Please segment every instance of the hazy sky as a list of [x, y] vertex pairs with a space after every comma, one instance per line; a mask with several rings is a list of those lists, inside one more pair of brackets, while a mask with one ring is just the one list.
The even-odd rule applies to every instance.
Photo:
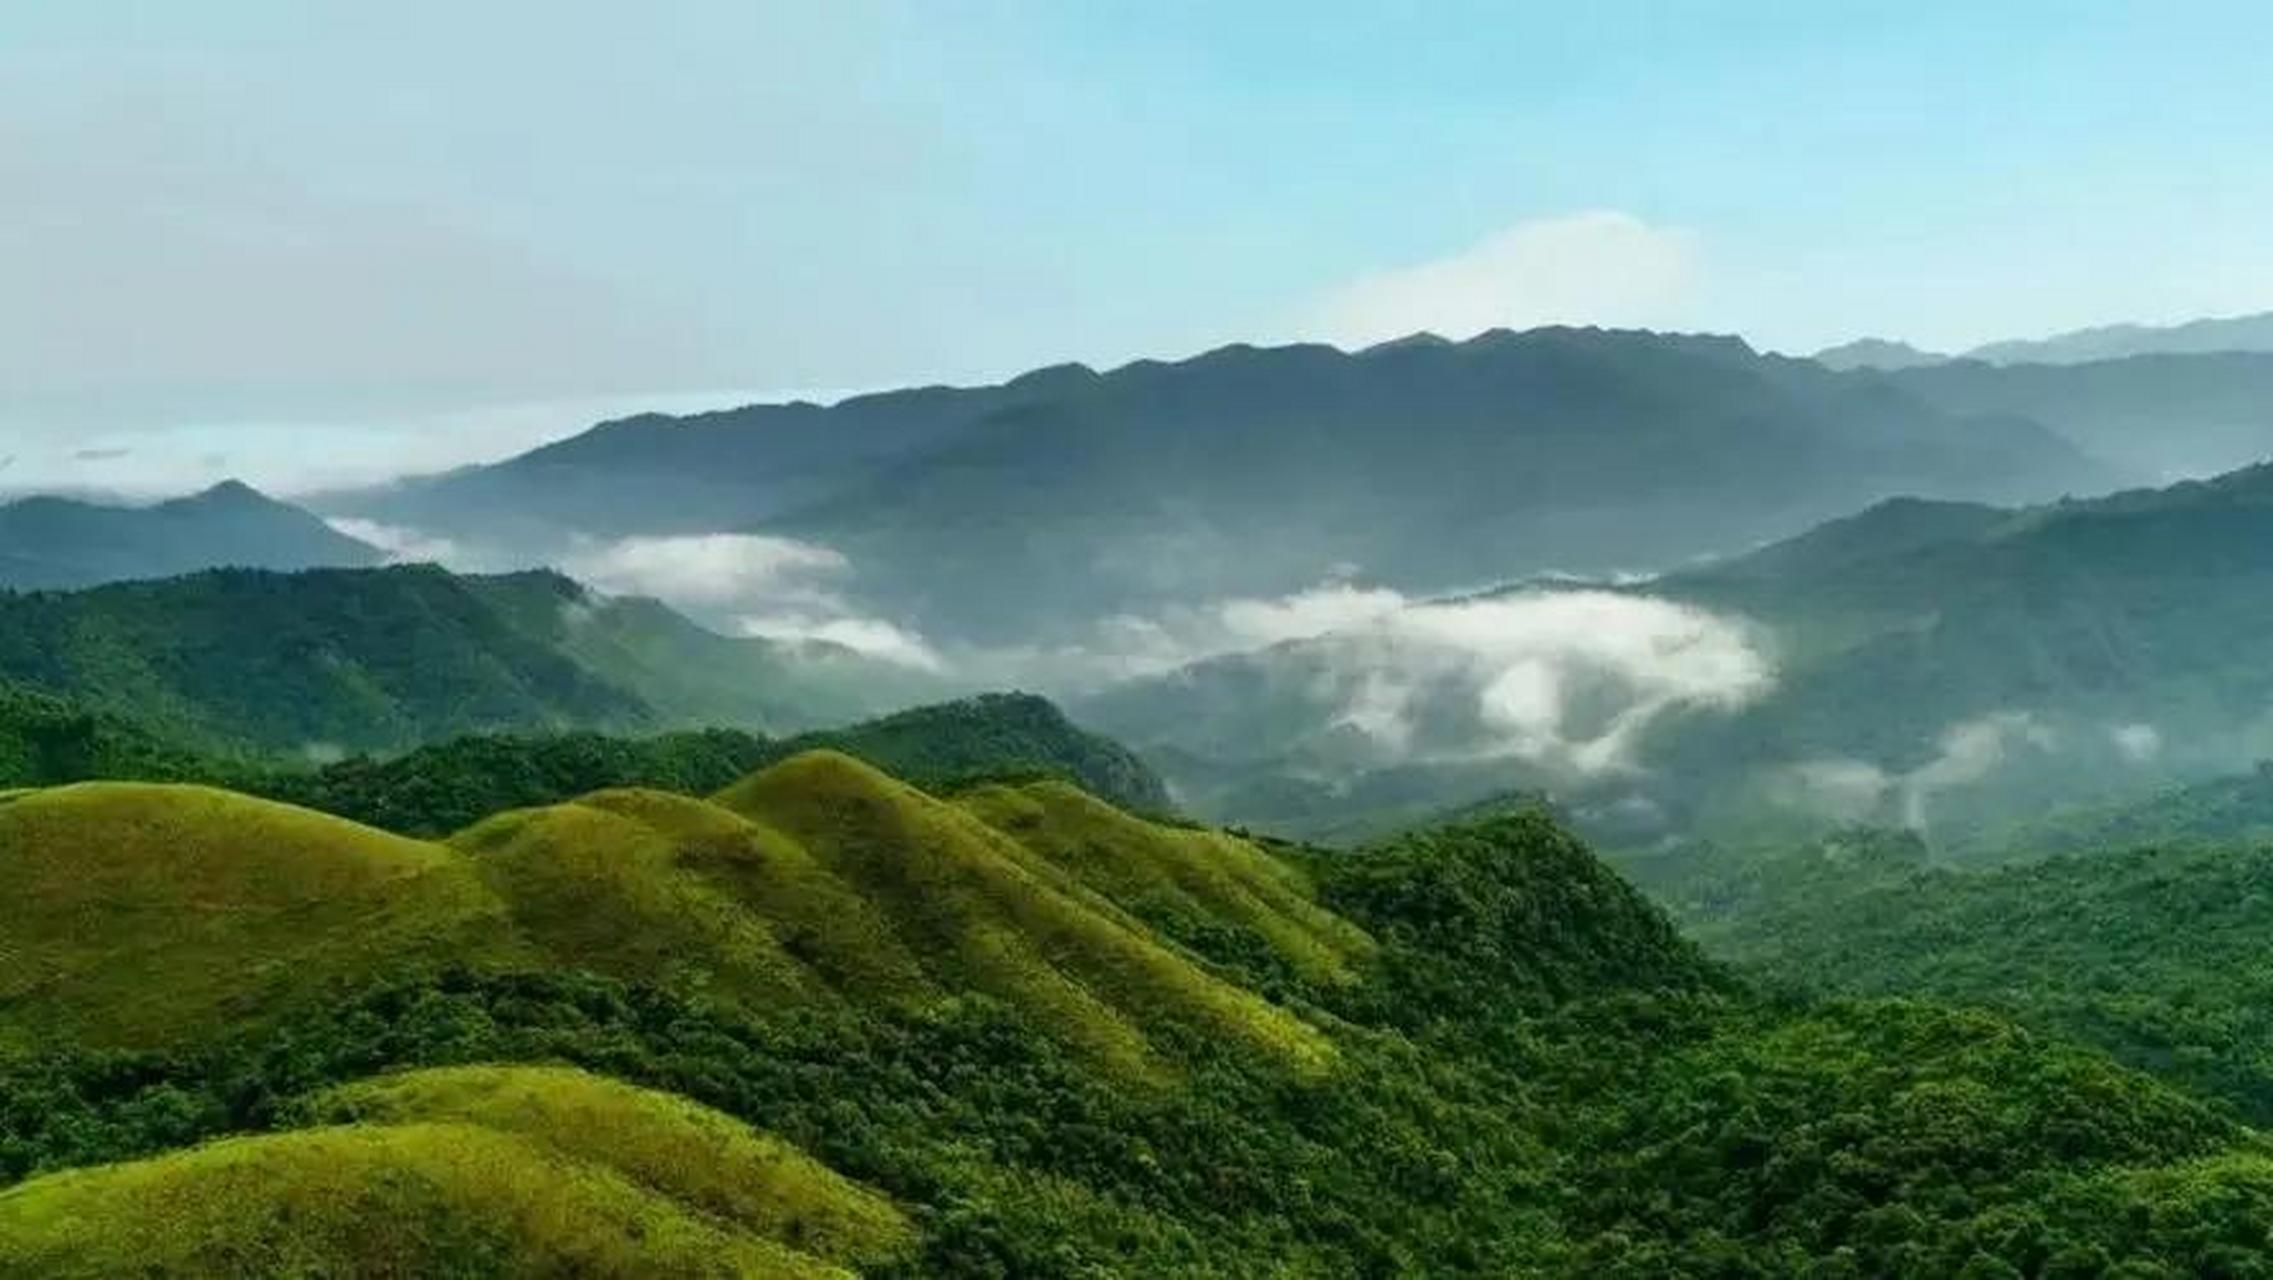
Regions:
[[2154, 321], [2273, 308], [2273, 11], [2252, 4], [1708, 4], [872, 3], [853, 0], [326, 4], [313, 0], [0, 0], [0, 460], [0, 487], [77, 482], [177, 489], [224, 472], [288, 487], [499, 454], [635, 406], [685, 407], [789, 388], [849, 388], [998, 375], [1057, 360], [1183, 354], [1228, 340], [1369, 340], [1406, 331], [1579, 321], [1739, 331], [1765, 345], [1802, 350], [1870, 331], [1945, 347], [2123, 319]]

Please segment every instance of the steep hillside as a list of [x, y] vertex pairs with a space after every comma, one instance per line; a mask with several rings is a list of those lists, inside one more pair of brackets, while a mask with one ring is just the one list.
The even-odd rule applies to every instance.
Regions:
[[874, 680], [876, 666], [846, 653], [716, 636], [649, 601], [605, 598], [553, 573], [461, 578], [429, 565], [370, 570], [276, 573], [221, 571], [65, 593], [0, 594], [0, 679], [135, 719], [180, 739], [293, 752], [401, 748], [457, 734], [487, 730], [584, 727], [637, 728], [723, 722], [789, 728], [884, 709], [912, 690], [897, 676]]
[[112, 581], [167, 577], [209, 568], [230, 567], [288, 570], [318, 567], [368, 567], [383, 559], [379, 549], [338, 532], [307, 511], [267, 497], [234, 480], [191, 496], [144, 506], [105, 505], [72, 499], [36, 496], [0, 505], [0, 588], [23, 590], [79, 588]]
[[[1077, 637], [1098, 619], [1177, 603], [1299, 590], [1350, 564], [1406, 590], [1458, 589], [1528, 571], [1654, 568], [1712, 549], [1734, 550], [1897, 492], [2008, 500], [2100, 487], [2101, 473], [2053, 433], [2011, 415], [1953, 415], [1881, 382], [1843, 377], [1812, 362], [1763, 357], [1733, 338], [1551, 329], [1490, 333], [1464, 343], [1389, 344], [1353, 354], [1322, 346], [1226, 348], [1176, 363], [1144, 361], [1102, 374], [1078, 367], [1041, 371], [998, 388], [852, 401], [833, 409], [789, 406], [687, 422], [634, 419], [506, 463], [347, 502], [390, 519], [476, 537], [506, 521], [560, 524], [552, 535], [756, 530], [818, 542], [849, 558], [853, 600], [938, 638], [1027, 645]], [[512, 501], [541, 484], [563, 495], [607, 486], [591, 517], [548, 500]], [[831, 455], [775, 484], [767, 463], [786, 450]]]

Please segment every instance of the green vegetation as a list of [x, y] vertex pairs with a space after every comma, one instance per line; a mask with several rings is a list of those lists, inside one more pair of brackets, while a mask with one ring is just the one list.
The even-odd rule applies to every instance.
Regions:
[[1761, 884], [1750, 892], [1694, 901], [1697, 934], [1711, 950], [1779, 984], [1824, 992], [1910, 995], [1991, 1009], [2042, 1031], [2099, 1046], [2118, 1059], [2231, 1103], [2259, 1123], [2273, 1114], [2273, 846], [2144, 848], [2050, 859], [1980, 871], [1928, 869], [1919, 855], [1859, 861], [1839, 854], [1868, 842], [1850, 840], [1761, 865]]
[[46, 1176], [0, 1194], [0, 1263], [9, 1274], [100, 1277], [127, 1274], [410, 1274], [832, 1277], [852, 1274], [839, 1264], [886, 1260], [910, 1247], [908, 1224], [886, 1200], [846, 1181], [789, 1146], [693, 1104], [563, 1069], [484, 1068], [417, 1072], [337, 1088], [309, 1104], [343, 1122], [269, 1136], [230, 1139], [155, 1159]]
[[303, 810], [201, 787], [91, 783], [12, 795], [0, 811], [0, 1046], [33, 1042], [138, 1047], [170, 1043], [242, 1020], [259, 1020], [402, 968], [502, 955], [504, 909], [467, 864], [443, 850]]
[[219, 569], [158, 581], [120, 583], [69, 593], [0, 594], [0, 680], [136, 722], [167, 739], [203, 747], [293, 755], [398, 750], [466, 733], [584, 728], [652, 730], [713, 724], [793, 731], [917, 701], [931, 684], [841, 650], [717, 636], [650, 600], [603, 598], [552, 572], [460, 577], [429, 565], [273, 573]]
[[1305, 873], [1240, 839], [1216, 831], [1170, 829], [1138, 819], [1066, 784], [1046, 782], [981, 787], [958, 798], [962, 806], [1073, 878], [1124, 907], [1150, 927], [1190, 949], [1220, 963], [1243, 967], [1251, 984], [1278, 970], [1315, 987], [1353, 983], [1374, 947], [1369, 937], [1316, 902], [1316, 887]]
[[[39, 935], [79, 966], [69, 986], [0, 995], [0, 1025], [141, 1024], [166, 1036], [0, 1040], [0, 1185], [0, 1273], [226, 1272], [947, 1276], [1244, 1275], [2248, 1275], [2273, 1235], [2273, 1156], [2232, 1111], [1998, 1016], [1898, 1001], [1796, 1004], [1747, 991], [1539, 810], [1489, 816], [1336, 855], [1131, 818], [1056, 781], [991, 782], [943, 800], [833, 753], [805, 752], [704, 799], [632, 788], [497, 815], [438, 845], [202, 788], [104, 785], [9, 793], [0, 826], [0, 902], [49, 897], [57, 917], [129, 906], [140, 927]], [[394, 909], [362, 888], [393, 875], [386, 900], [473, 903], [471, 938], [430, 906]], [[142, 946], [216, 919], [165, 963]], [[56, 868], [118, 865], [72, 892]], [[175, 1001], [201, 1009], [198, 1021], [159, 1017]], [[335, 886], [315, 905], [291, 885]]]
[[796, 1148], [680, 1098], [561, 1068], [458, 1066], [386, 1076], [337, 1088], [307, 1104], [310, 1113], [331, 1123], [385, 1124], [442, 1123], [471, 1124], [528, 1139], [568, 1157], [613, 1167], [638, 1183], [758, 1234], [835, 1262], [881, 1262], [905, 1251], [913, 1241], [910, 1224], [886, 1199], [837, 1175]]

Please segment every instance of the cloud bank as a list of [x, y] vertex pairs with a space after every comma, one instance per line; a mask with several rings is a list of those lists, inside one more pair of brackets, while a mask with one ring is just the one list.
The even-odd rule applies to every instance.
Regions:
[[740, 635], [792, 642], [822, 642], [846, 648], [883, 660], [928, 671], [942, 671], [946, 661], [920, 634], [883, 619], [863, 615], [843, 596], [842, 585], [853, 569], [849, 559], [831, 548], [786, 538], [749, 534], [716, 533], [699, 535], [636, 537], [581, 547], [564, 558], [563, 570], [606, 593], [652, 596]]

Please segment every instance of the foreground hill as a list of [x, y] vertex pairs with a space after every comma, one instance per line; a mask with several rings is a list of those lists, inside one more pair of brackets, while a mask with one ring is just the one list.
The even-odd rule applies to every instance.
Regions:
[[822, 752], [737, 782], [711, 800], [625, 790], [493, 817], [445, 844], [404, 840], [295, 809], [198, 789], [107, 785], [18, 793], [0, 804], [6, 972], [68, 974], [1, 994], [0, 1274], [335, 1273], [1038, 1276], [1282, 1274], [2241, 1274], [2273, 1230], [2273, 1166], [2231, 1117], [2095, 1056], [1982, 1016], [1901, 1003], [1806, 1007], [1751, 998], [1572, 838], [1537, 813], [1478, 821], [1331, 858], [1133, 819], [1057, 782], [988, 785], [945, 802]]
[[[104, 782], [9, 794], [0, 807], [0, 874], [8, 883], [9, 976], [0, 992], [0, 1041], [157, 1047], [184, 1043], [231, 1019], [272, 1019], [389, 972], [540, 960], [693, 993], [753, 1012], [800, 1005], [924, 1004], [964, 990], [989, 993], [1028, 1011], [1038, 1024], [1132, 1073], [1158, 1065], [1144, 1029], [1161, 1019], [1198, 1025], [1303, 1063], [1331, 1058], [1318, 1034], [1168, 952], [1084, 877], [1079, 844], [1021, 842], [963, 807], [928, 796], [838, 754], [809, 751], [737, 783], [711, 802], [659, 792], [603, 791], [570, 803], [498, 814], [441, 845], [401, 838], [313, 812], [205, 788]], [[1308, 909], [1299, 873], [1250, 871], [1279, 892], [1239, 926], [1304, 965], [1362, 950], [1364, 940], [1299, 918]], [[1128, 818], [1124, 839], [1162, 862], [1161, 874], [1202, 883], [1219, 848]], [[1071, 789], [1023, 792], [1040, 813], [1087, 802]]]
[[379, 549], [336, 531], [306, 510], [269, 498], [233, 480], [191, 496], [144, 506], [110, 505], [58, 497], [32, 497], [0, 505], [0, 587], [20, 590], [81, 588], [111, 581], [167, 577], [209, 568], [233, 567], [287, 570], [320, 567], [369, 567], [384, 559]]
[[562, 1068], [433, 1069], [351, 1084], [318, 1096], [308, 1105], [333, 1123], [283, 1134], [219, 1142], [188, 1152], [36, 1180], [0, 1195], [0, 1261], [29, 1275], [97, 1277], [133, 1274], [486, 1274], [507, 1275], [844, 1277], [852, 1264], [887, 1261], [912, 1243], [910, 1224], [887, 1200], [840, 1177], [794, 1148], [683, 1100]]
[[1459, 588], [1534, 569], [1607, 570], [1666, 565], [1712, 549], [1736, 549], [1896, 492], [2007, 500], [2102, 488], [2104, 475], [2056, 435], [2019, 417], [1952, 414], [1877, 381], [1848, 379], [1810, 362], [1761, 356], [1737, 339], [1549, 328], [1347, 353], [1328, 347], [1227, 348], [1173, 364], [1147, 360], [1105, 373], [1068, 365], [974, 391], [925, 390], [854, 399], [833, 408], [762, 407], [688, 420], [632, 419], [503, 463], [338, 502], [396, 523], [527, 541], [531, 525], [554, 526], [536, 545], [551, 548], [568, 536], [759, 530], [821, 543], [850, 558], [856, 599], [937, 637], [1021, 644], [1168, 603], [1299, 590], [1347, 564], [1410, 590]]
[[135, 720], [180, 740], [290, 752], [404, 748], [455, 734], [510, 729], [589, 727], [631, 729], [719, 722], [791, 729], [859, 716], [908, 700], [927, 682], [836, 648], [719, 637], [649, 600], [603, 597], [555, 573], [455, 576], [430, 565], [285, 574], [229, 570], [66, 593], [0, 594], [0, 680]]

